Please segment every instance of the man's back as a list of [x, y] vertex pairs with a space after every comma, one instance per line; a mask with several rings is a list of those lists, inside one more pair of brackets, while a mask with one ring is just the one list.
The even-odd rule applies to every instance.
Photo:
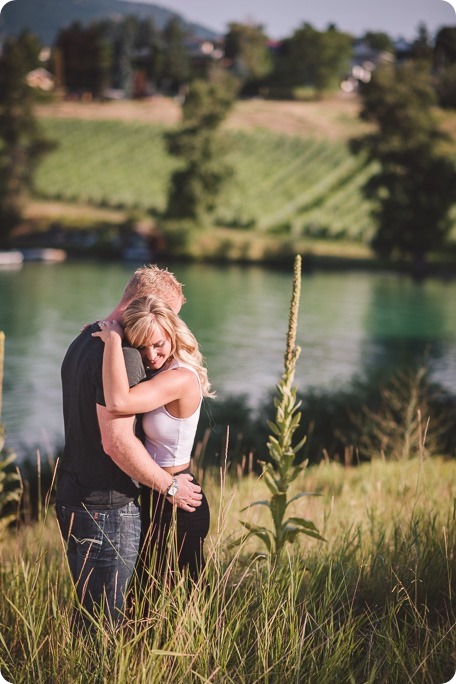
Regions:
[[[65, 444], [59, 467], [59, 474], [57, 488], [57, 500], [77, 506], [84, 505], [93, 506], [116, 507], [122, 506], [137, 497], [137, 489], [132, 481], [112, 460], [103, 450], [97, 415], [97, 404], [105, 405], [102, 384], [102, 366], [103, 344], [92, 337], [92, 332], [100, 330], [96, 323], [87, 327], [70, 345], [63, 361], [61, 371], [63, 394], [63, 409], [65, 432]], [[136, 384], [143, 376], [142, 367], [135, 356], [132, 384]]]

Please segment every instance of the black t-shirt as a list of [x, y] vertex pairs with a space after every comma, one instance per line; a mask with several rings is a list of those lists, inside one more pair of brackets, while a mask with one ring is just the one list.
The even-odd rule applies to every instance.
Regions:
[[[92, 333], [101, 328], [95, 323], [85, 328], [81, 333], [70, 345], [63, 361], [61, 371], [63, 395], [63, 409], [65, 433], [65, 444], [58, 471], [56, 497], [59, 502], [77, 506], [118, 508], [137, 498], [138, 489], [130, 477], [119, 468], [103, 449], [97, 415], [96, 404], [105, 405], [102, 383], [102, 363], [104, 344], [100, 339], [91, 337]], [[124, 354], [130, 386], [137, 384], [146, 376], [139, 351], [125, 346]]]

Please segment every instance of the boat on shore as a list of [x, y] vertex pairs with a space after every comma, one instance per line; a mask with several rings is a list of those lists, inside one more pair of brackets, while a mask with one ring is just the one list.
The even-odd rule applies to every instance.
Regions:
[[56, 262], [61, 262], [67, 259], [67, 254], [65, 250], [52, 248], [29, 248], [21, 250], [24, 261]]
[[24, 258], [22, 252], [17, 250], [13, 250], [9, 251], [0, 251], [0, 267], [12, 268], [13, 267], [18, 267], [22, 265]]

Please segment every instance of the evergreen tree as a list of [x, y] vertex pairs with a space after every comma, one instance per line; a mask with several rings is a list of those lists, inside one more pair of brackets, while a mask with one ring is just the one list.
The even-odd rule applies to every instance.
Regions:
[[63, 64], [63, 77], [65, 90], [76, 93], [89, 93], [94, 97], [101, 97], [106, 87], [110, 84], [111, 58], [111, 48], [109, 43], [103, 39], [102, 31], [106, 27], [102, 24], [94, 24], [84, 29], [80, 24], [74, 23], [68, 28], [61, 31], [56, 42]]
[[230, 23], [228, 32], [225, 37], [224, 44], [225, 57], [232, 61], [232, 71], [237, 76], [245, 83], [247, 87], [257, 83], [270, 73], [272, 66], [272, 61], [268, 47], [268, 39], [264, 31], [262, 26], [236, 23]]
[[31, 88], [27, 85], [26, 78], [27, 73], [38, 64], [39, 42], [27, 32], [15, 39], [10, 39], [5, 42], [0, 59], [0, 241], [5, 241], [13, 227], [19, 222], [24, 203], [33, 185], [34, 173], [43, 154], [53, 146], [41, 133], [33, 110], [34, 94]]
[[442, 108], [456, 109], [456, 62], [443, 70], [439, 74], [436, 80], [436, 91], [438, 96], [439, 104]]
[[456, 63], [456, 27], [450, 26], [452, 27], [444, 27], [436, 34], [434, 51], [435, 55], [435, 63], [437, 71], [444, 69]]
[[183, 166], [174, 173], [172, 177], [166, 212], [167, 219], [189, 219], [196, 223], [204, 224], [216, 206], [217, 199], [223, 185], [232, 173], [231, 167], [223, 160], [227, 147], [226, 143], [218, 128], [232, 105], [234, 97], [234, 90], [228, 83], [222, 84], [197, 80], [192, 83], [183, 107], [183, 123], [179, 130], [168, 133], [167, 140], [169, 152], [182, 160]]
[[271, 79], [271, 83], [290, 88], [306, 86], [313, 87], [317, 95], [321, 95], [324, 91], [339, 85], [341, 78], [348, 72], [349, 62], [352, 52], [352, 39], [350, 35], [340, 32], [333, 26], [328, 27], [327, 31], [321, 32], [313, 28], [308, 22], [296, 30], [292, 36], [284, 41], [278, 56], [274, 73]]
[[139, 23], [134, 45], [135, 49], [135, 55], [134, 62], [135, 68], [142, 70], [150, 82], [155, 85], [160, 81], [163, 68], [163, 43], [161, 35], [152, 19], [147, 19]]
[[178, 93], [181, 89], [183, 85], [187, 83], [190, 75], [190, 64], [187, 49], [185, 44], [186, 32], [185, 28], [181, 21], [178, 17], [173, 17], [167, 24], [163, 31], [163, 73], [162, 73], [164, 84], [173, 93]]
[[456, 27], [443, 27], [438, 33], [435, 40], [434, 57], [435, 69], [437, 74], [436, 79], [436, 87], [439, 103], [442, 107], [451, 108], [456, 108]]
[[450, 226], [449, 211], [456, 199], [456, 165], [439, 150], [439, 142], [445, 138], [437, 127], [432, 110], [435, 99], [428, 72], [418, 63], [409, 62], [401, 66], [385, 65], [377, 69], [371, 82], [362, 87], [361, 92], [363, 103], [361, 118], [376, 124], [377, 131], [353, 142], [355, 151], [364, 151], [370, 159], [378, 162], [380, 168], [370, 179], [365, 187], [365, 192], [374, 202], [374, 213], [378, 226], [373, 242], [373, 247], [380, 256], [389, 257], [395, 253], [411, 256], [417, 263], [422, 262], [429, 251], [442, 245]]
[[394, 45], [393, 41], [389, 35], [385, 32], [367, 31], [362, 37], [363, 42], [364, 42], [373, 50], [380, 52], [394, 52]]
[[433, 49], [429, 33], [425, 24], [421, 23], [418, 28], [418, 34], [415, 40], [413, 41], [411, 49], [411, 55], [412, 59], [428, 63], [429, 67], [432, 65], [433, 59]]
[[326, 32], [320, 33], [317, 37], [317, 42], [318, 58], [314, 69], [313, 80], [313, 84], [318, 94], [319, 94], [332, 87], [339, 87], [342, 75], [348, 71], [348, 66], [352, 52], [352, 37], [348, 34], [339, 31], [335, 25], [330, 25]]

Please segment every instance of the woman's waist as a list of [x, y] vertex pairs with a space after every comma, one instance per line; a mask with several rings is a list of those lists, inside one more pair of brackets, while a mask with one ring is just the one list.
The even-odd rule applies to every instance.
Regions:
[[145, 443], [146, 449], [153, 459], [160, 467], [173, 474], [186, 468], [190, 463], [193, 444], [193, 439], [191, 442], [186, 440], [180, 440], [168, 443], [161, 443], [155, 440], [152, 440], [146, 436]]
[[172, 475], [177, 475], [185, 471], [189, 470], [190, 464], [190, 460], [186, 463], [177, 465], [169, 466], [160, 466], [162, 469]]

